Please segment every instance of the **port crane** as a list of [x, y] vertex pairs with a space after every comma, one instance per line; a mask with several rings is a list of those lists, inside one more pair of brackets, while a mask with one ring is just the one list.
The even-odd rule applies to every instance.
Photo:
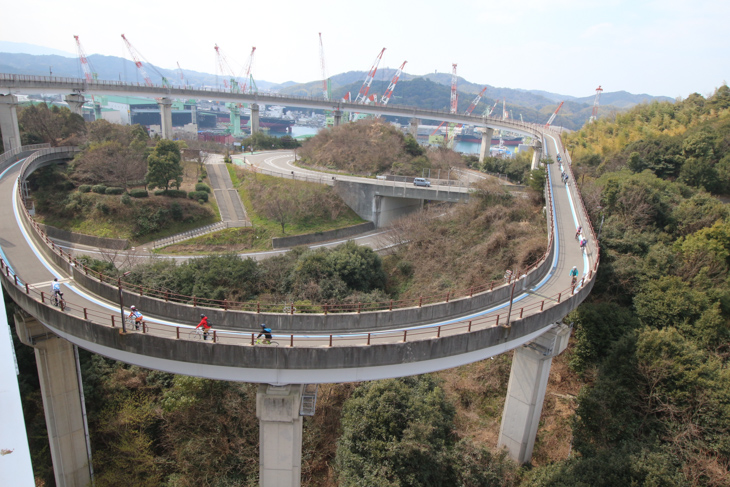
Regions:
[[[97, 74], [91, 65], [81, 44], [78, 35], [73, 35], [76, 42], [78, 55], [80, 64], [86, 80], [89, 81], [97, 80]], [[91, 96], [96, 120], [101, 118], [101, 107], [96, 102], [93, 93]]]
[[379, 105], [383, 106], [387, 105], [390, 99], [405, 65], [406, 65], [407, 61], [404, 61], [400, 67], [398, 68], [391, 81], [389, 85], [381, 98]]
[[320, 54], [320, 59], [322, 75], [322, 89], [323, 99], [327, 101], [331, 98], [331, 87], [328, 79], [326, 75], [324, 50], [321, 31], [319, 34]]
[[144, 59], [160, 77], [162, 81], [163, 86], [171, 87], [170, 83], [165, 76], [143, 57], [140, 52], [133, 47], [124, 34], [121, 35], [121, 36], [138, 70], [145, 81], [145, 84], [150, 87], [154, 86], [141, 61], [140, 58]]
[[559, 111], [563, 105], [565, 101], [561, 101], [561, 102], [555, 111], [551, 116], [544, 127], [549, 128], [551, 124], [555, 119]]
[[369, 89], [373, 81], [384, 52], [385, 52], [386, 48], [382, 48], [382, 49], [374, 61], [373, 65], [368, 73], [362, 86], [354, 102], [362, 104], [367, 103]]

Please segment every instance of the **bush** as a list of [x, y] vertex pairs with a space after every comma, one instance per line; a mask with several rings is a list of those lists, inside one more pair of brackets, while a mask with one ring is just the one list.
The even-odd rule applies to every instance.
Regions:
[[136, 198], [139, 198], [148, 197], [149, 195], [148, 191], [144, 189], [133, 189], [129, 191], [129, 196]]
[[183, 198], [187, 197], [187, 193], [183, 190], [167, 189], [169, 190], [157, 190], [153, 193], [157, 196], [165, 196], [175, 198]]
[[198, 201], [202, 201], [207, 202], [208, 200], [208, 193], [204, 191], [193, 191], [188, 193], [188, 198]]
[[90, 189], [94, 192], [100, 194], [105, 194], [107, 188], [105, 185], [99, 184], [100, 185], [95, 185]]
[[129, 194], [125, 193], [121, 196], [121, 203], [125, 205], [130, 205], [131, 203], [131, 198]]
[[79, 192], [83, 193], [87, 193], [91, 191], [92, 187], [91, 185], [80, 185], [78, 189]]
[[102, 213], [102, 214], [107, 215], [110, 213], [110, 209], [108, 205], [102, 202], [98, 202], [95, 206], [96, 209]]
[[212, 192], [211, 191], [211, 189], [207, 184], [201, 183], [200, 182], [196, 184], [195, 189], [196, 192], [200, 192], [202, 191], [208, 193]]
[[107, 187], [105, 191], [105, 194], [110, 195], [120, 195], [124, 193], [124, 189], [123, 188], [115, 187]]

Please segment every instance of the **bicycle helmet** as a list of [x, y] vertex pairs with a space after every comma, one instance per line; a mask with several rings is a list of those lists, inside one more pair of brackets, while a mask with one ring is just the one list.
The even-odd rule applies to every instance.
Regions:
[[577, 266], [573, 266], [573, 269], [577, 269]]
[[132, 310], [136, 310], [136, 306], [132, 305], [131, 308]]
[[205, 315], [203, 314], [200, 315], [201, 318], [205, 318]]
[[54, 281], [56, 282], [59, 280], [56, 278], [54, 278]]

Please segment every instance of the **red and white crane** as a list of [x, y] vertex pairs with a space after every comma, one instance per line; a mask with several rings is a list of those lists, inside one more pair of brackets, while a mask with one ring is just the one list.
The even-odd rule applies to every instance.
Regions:
[[549, 128], [551, 124], [555, 119], [559, 111], [563, 105], [565, 101], [561, 101], [561, 102], [555, 111], [551, 116], [544, 127]]
[[320, 59], [322, 75], [322, 91], [324, 101], [330, 100], [329, 99], [328, 79], [326, 75], [324, 50], [321, 31], [319, 34], [320, 54]]
[[91, 81], [96, 78], [96, 73], [92, 71], [92, 68], [84, 51], [82, 47], [78, 36], [74, 34], [74, 38], [76, 42], [78, 55], [82, 70], [87, 81]]
[[[481, 91], [475, 98], [465, 112], [465, 115], [470, 115], [476, 107], [480, 101], [483, 95], [487, 89], [486, 85]], [[446, 122], [442, 122], [431, 135], [435, 135], [444, 124]], [[456, 127], [458, 128], [462, 127], [463, 124], [460, 124]], [[496, 108], [496, 102], [495, 105]]]
[[180, 66], [179, 62], [177, 62], [178, 72], [179, 70], [179, 76], [181, 81], [184, 86], [187, 86], [187, 82], [184, 76], [184, 74], [182, 69]]
[[458, 79], [457, 74], [457, 64], [453, 63], [452, 66], [452, 77], [451, 88], [450, 111], [451, 114], [456, 114], [458, 110], [458, 100], [457, 83]]
[[223, 82], [226, 89], [237, 92], [239, 88], [239, 83], [232, 69], [225, 56], [217, 44], [215, 44], [214, 48], [216, 52], [217, 67], [223, 77]]
[[[124, 34], [121, 35], [121, 36], [138, 70], [142, 76], [145, 81], [145, 84], [150, 87], [154, 85], [139, 58], [145, 58], [133, 47]], [[158, 72], [162, 79], [163, 85], [168, 84], [167, 79]]]
[[596, 95], [594, 101], [592, 112], [592, 117], [591, 115], [590, 122], [596, 121], [597, 117], [598, 109], [599, 105], [599, 101], [601, 94], [603, 90], [601, 86], [599, 84], [599, 86], [596, 90]]
[[355, 100], [355, 103], [367, 103], [369, 89], [373, 81], [384, 52], [387, 48], [382, 48], [382, 49], [376, 58], [373, 65], [368, 73], [362, 86]]
[[407, 61], [404, 61], [400, 67], [398, 68], [391, 81], [389, 85], [381, 98], [380, 103], [381, 107], [387, 105], [390, 99], [405, 65], [406, 65]]
[[[243, 80], [242, 93], [246, 93], [247, 89], [251, 88], [252, 90], [256, 83], [253, 81], [252, 70], [254, 58], [256, 48], [257, 47], [253, 46], [251, 52], [244, 69], [245, 72]], [[252, 83], [249, 87], [249, 80]]]

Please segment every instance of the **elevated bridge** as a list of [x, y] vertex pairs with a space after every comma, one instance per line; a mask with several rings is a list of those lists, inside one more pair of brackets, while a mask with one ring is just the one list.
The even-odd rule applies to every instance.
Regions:
[[[301, 444], [301, 419], [297, 413], [302, 384], [360, 381], [425, 373], [474, 362], [515, 349], [515, 356], [499, 441], [519, 462], [530, 460], [551, 359], [565, 348], [570, 329], [560, 321], [586, 297], [594, 284], [599, 258], [594, 233], [578, 192], [560, 182], [558, 163], [549, 165], [546, 189], [546, 251], [538, 261], [502, 280], [467, 289], [454, 289], [438, 296], [425, 296], [414, 300], [300, 310], [172, 295], [161, 290], [142, 288], [92, 271], [53, 243], [32, 219], [24, 202], [23, 186], [28, 175], [42, 166], [71, 158], [75, 148], [31, 149], [18, 147], [0, 157], [0, 198], [4, 199], [0, 224], [0, 270], [2, 286], [26, 314], [15, 318], [22, 341], [37, 348], [41, 340], [47, 348], [53, 337], [66, 366], [75, 362], [69, 343], [117, 360], [158, 370], [215, 379], [262, 383], [259, 398], [262, 441], [261, 485], [298, 485]], [[275, 430], [290, 440], [289, 464], [281, 466], [275, 453], [264, 447], [266, 432]], [[124, 327], [120, 312], [121, 303], [136, 304], [148, 317], [148, 325], [138, 332]], [[211, 341], [201, 342], [188, 334], [202, 312], [207, 314], [215, 328]], [[49, 303], [50, 284], [55, 276], [62, 282], [67, 304], [63, 310]], [[277, 346], [254, 345], [259, 323], [266, 323], [274, 330]], [[545, 132], [545, 149], [552, 158], [561, 153], [563, 160], [569, 160], [556, 133]], [[577, 224], [584, 226], [589, 243], [586, 253], [580, 251], [574, 237]], [[576, 264], [580, 271], [580, 283], [572, 289], [567, 271]], [[520, 123], [519, 130], [541, 138], [543, 129]], [[51, 377], [43, 394], [52, 409], [53, 381]], [[160, 95], [147, 87], [139, 87], [151, 96]], [[55, 92], [62, 81], [48, 81]], [[58, 447], [58, 459], [62, 462], [64, 448]], [[85, 446], [77, 442], [77, 451]]]

